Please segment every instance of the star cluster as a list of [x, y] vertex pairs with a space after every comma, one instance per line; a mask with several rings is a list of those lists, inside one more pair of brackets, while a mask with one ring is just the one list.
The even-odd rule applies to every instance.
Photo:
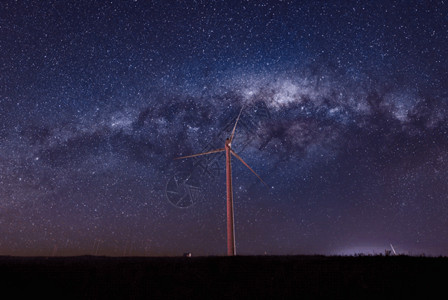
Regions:
[[178, 255], [188, 250], [199, 255], [220, 255], [225, 253], [225, 196], [224, 155], [218, 154], [178, 161], [173, 158], [222, 147], [239, 112], [243, 108], [233, 147], [270, 187], [264, 187], [252, 173], [236, 160], [232, 161], [237, 254], [352, 254], [360, 249], [383, 251], [392, 243], [398, 253], [447, 255], [448, 238], [448, 122], [448, 9], [445, 1], [314, 1], [306, 4], [301, 1], [44, 1], [4, 1], [0, 7], [0, 194], [0, 254], [23, 255]]

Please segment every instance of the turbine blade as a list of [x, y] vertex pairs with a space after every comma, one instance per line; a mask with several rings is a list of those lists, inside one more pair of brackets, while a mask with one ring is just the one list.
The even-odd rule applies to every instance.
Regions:
[[235, 124], [230, 137], [230, 142], [232, 142], [235, 132], [237, 124], [239, 120], [241, 114], [243, 110], [244, 106], [243, 106], [240, 111], [239, 115], [238, 116]]
[[182, 159], [194, 157], [203, 155], [207, 155], [209, 154], [221, 152], [225, 151], [225, 149], [223, 148], [219, 148], [221, 149], [217, 149], [202, 153], [195, 154], [186, 156], [178, 157], [174, 158], [175, 160], [180, 159]]
[[269, 188], [269, 187], [261, 178], [245, 161], [237, 154], [235, 153], [233, 149], [230, 149], [231, 153], [238, 159], [248, 168], [252, 171], [265, 186]]
[[392, 245], [391, 243], [390, 245], [392, 250], [394, 254], [395, 256], [396, 254], [396, 252], [393, 246]]

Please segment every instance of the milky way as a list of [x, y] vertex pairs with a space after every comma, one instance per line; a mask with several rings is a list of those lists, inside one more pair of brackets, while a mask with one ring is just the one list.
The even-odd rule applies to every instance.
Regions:
[[108, 1], [41, 1], [33, 3], [7, 0], [0, 7], [0, 255], [179, 255], [188, 250], [197, 255], [225, 255], [225, 192], [224, 157], [220, 154], [180, 161], [176, 157], [222, 147], [241, 108], [243, 112], [233, 147], [268, 185], [267, 189], [238, 160], [233, 161], [233, 169], [237, 254], [351, 254], [362, 251], [383, 252], [392, 243], [398, 253], [413, 254], [447, 255], [448, 239], [448, 67], [448, 8], [444, 1], [357, 2], [313, 1], [310, 5], [299, 1]]

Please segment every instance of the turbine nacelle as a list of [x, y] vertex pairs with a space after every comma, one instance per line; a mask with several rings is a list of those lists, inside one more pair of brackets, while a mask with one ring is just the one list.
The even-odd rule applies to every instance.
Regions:
[[232, 140], [231, 141], [230, 137], [226, 139], [225, 142], [225, 146], [231, 148], [231, 144]]

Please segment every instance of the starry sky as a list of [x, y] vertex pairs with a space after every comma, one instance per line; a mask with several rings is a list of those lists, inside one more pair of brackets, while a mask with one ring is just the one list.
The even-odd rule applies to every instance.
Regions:
[[270, 186], [266, 187], [238, 160], [232, 160], [237, 254], [260, 255], [382, 253], [392, 245], [399, 254], [448, 255], [448, 35], [448, 4], [444, 1], [170, 1], [156, 0], [90, 1], [47, 1], [3, 0], [0, 7], [0, 255], [59, 255], [164, 256], [191, 252], [195, 255], [226, 255], [226, 212], [225, 157], [223, 153], [182, 160], [173, 158], [223, 147], [239, 112], [243, 109], [232, 147]]

